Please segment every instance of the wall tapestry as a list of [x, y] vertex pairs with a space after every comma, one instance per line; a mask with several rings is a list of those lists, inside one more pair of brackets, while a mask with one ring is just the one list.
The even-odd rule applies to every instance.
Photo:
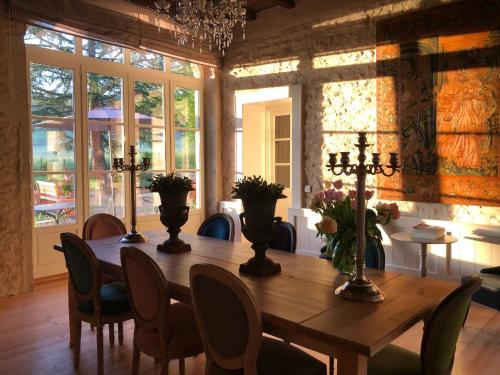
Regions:
[[402, 172], [390, 178], [378, 178], [377, 183], [380, 198], [400, 200], [493, 206], [500, 206], [500, 31], [480, 32], [425, 38], [395, 43], [387, 43], [377, 46], [377, 115], [378, 151], [384, 153], [399, 149], [402, 162]]

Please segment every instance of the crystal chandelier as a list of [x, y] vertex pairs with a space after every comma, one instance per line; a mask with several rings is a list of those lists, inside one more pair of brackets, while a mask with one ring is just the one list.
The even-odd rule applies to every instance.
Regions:
[[156, 13], [156, 22], [159, 28], [162, 17], [173, 26], [173, 32], [179, 44], [184, 46], [190, 42], [193, 48], [194, 48], [197, 41], [201, 50], [202, 42], [207, 42], [211, 51], [213, 43], [216, 45], [223, 55], [233, 40], [233, 31], [237, 23], [240, 23], [243, 31], [243, 39], [245, 39], [246, 13], [246, 1], [242, 0], [178, 0], [174, 1], [162, 0], [155, 1]]

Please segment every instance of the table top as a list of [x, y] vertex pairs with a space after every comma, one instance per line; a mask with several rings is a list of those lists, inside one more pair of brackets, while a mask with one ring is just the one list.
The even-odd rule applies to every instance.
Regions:
[[[282, 273], [266, 277], [261, 277], [239, 273], [239, 264], [246, 262], [254, 254], [249, 244], [225, 241], [183, 233], [179, 236], [190, 245], [193, 251], [174, 255], [158, 252], [155, 246], [167, 238], [164, 232], [145, 232], [149, 239], [148, 243], [132, 244], [147, 253], [157, 262], [171, 286], [172, 297], [179, 300], [189, 301], [189, 269], [193, 264], [208, 263], [217, 265], [238, 276], [252, 291], [262, 312], [264, 329], [271, 334], [286, 332], [293, 338], [308, 337], [304, 342], [292, 341], [332, 355], [331, 348], [340, 348], [369, 356], [375, 354], [418, 321], [450, 292], [456, 288], [454, 284], [440, 280], [426, 279], [390, 272], [367, 270], [367, 277], [377, 284], [385, 294], [386, 299], [378, 304], [347, 301], [334, 295], [335, 288], [343, 283], [347, 278], [333, 269], [330, 262], [317, 258], [269, 249], [267, 253], [274, 261], [281, 263]], [[119, 236], [88, 242], [103, 266], [120, 268], [119, 249], [125, 245], [118, 242]], [[312, 341], [322, 345], [310, 347]], [[60, 250], [60, 244], [54, 247]]]
[[62, 202], [58, 203], [54, 203], [35, 205], [33, 210], [38, 211], [50, 211], [55, 210], [74, 209], [75, 207], [75, 202]]
[[435, 239], [430, 239], [418, 238], [412, 237], [411, 233], [405, 232], [400, 232], [391, 234], [391, 238], [399, 241], [423, 244], [448, 244], [456, 242], [458, 239], [450, 235], [446, 235], [443, 237]]

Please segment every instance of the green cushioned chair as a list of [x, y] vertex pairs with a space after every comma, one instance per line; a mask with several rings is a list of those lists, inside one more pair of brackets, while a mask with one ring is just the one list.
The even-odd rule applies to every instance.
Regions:
[[[103, 326], [108, 323], [110, 330], [110, 338], [113, 331], [112, 324], [116, 323], [120, 324], [124, 321], [132, 318], [132, 315], [126, 293], [126, 285], [122, 282], [115, 282], [107, 284], [102, 284], [102, 277], [99, 263], [93, 251], [84, 240], [72, 233], [61, 233], [60, 237], [67, 267], [69, 274], [70, 318], [70, 324], [75, 336], [73, 344], [74, 348], [74, 364], [76, 368], [79, 364], [82, 321], [87, 322], [96, 327], [97, 333], [97, 341], [98, 375], [103, 374]], [[119, 331], [119, 343], [123, 344], [123, 331]]]
[[456, 343], [468, 309], [472, 295], [481, 287], [481, 277], [473, 276], [445, 298], [433, 312], [425, 326], [420, 355], [391, 344], [368, 361], [368, 375], [440, 375], [451, 374], [455, 353]]

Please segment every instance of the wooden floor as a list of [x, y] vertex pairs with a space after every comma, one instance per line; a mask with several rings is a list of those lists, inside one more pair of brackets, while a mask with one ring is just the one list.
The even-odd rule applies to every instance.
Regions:
[[[89, 326], [85, 324], [82, 329], [82, 351], [79, 371], [74, 371], [72, 363], [72, 352], [68, 345], [68, 335], [66, 281], [61, 280], [38, 285], [33, 293], [8, 298], [0, 299], [0, 374], [26, 375], [30, 374], [51, 375], [74, 374], [96, 374], [96, 351], [95, 332], [90, 331]], [[500, 371], [500, 312], [475, 304], [471, 308], [468, 319], [459, 339], [453, 374], [465, 374], [498, 375]], [[110, 347], [107, 341], [107, 328], [105, 332], [105, 356], [104, 360], [105, 374], [129, 374], [131, 370], [131, 360], [133, 323], [128, 321], [125, 325], [125, 342], [123, 346]], [[394, 342], [418, 353], [422, 335], [422, 324], [418, 324]], [[200, 355], [186, 361], [186, 374], [204, 375], [204, 356]], [[159, 374], [159, 368], [150, 357], [141, 356], [141, 374]], [[170, 374], [178, 374], [177, 361], [170, 363]], [[317, 358], [327, 363], [327, 357], [314, 353]]]

